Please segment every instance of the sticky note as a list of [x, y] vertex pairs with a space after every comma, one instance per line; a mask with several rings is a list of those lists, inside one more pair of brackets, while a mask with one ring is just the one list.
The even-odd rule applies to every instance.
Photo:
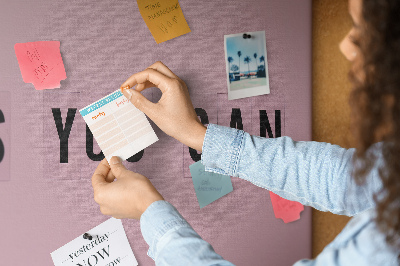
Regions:
[[281, 219], [286, 223], [292, 222], [297, 220], [300, 219], [300, 213], [304, 210], [304, 206], [301, 203], [293, 201], [290, 201], [283, 198], [270, 191], [270, 197], [274, 212], [276, 218], [280, 218]]
[[39, 42], [17, 43], [14, 46], [16, 55], [24, 82], [33, 84], [36, 90], [60, 88], [60, 81], [66, 79], [66, 73], [60, 51], [60, 41], [37, 41]]
[[219, 174], [205, 171], [205, 167], [201, 163], [201, 161], [199, 161], [189, 166], [192, 177], [192, 179], [198, 201], [201, 209], [202, 208], [225, 195], [233, 191], [231, 180], [229, 176]]
[[141, 0], [137, 0], [139, 10], [146, 24], [154, 38], [157, 44], [171, 39], [185, 34], [191, 32], [191, 31], [186, 21], [180, 6], [178, 0], [163, 0], [155, 1]]
[[[113, 218], [111, 218], [87, 232], [81, 232], [81, 235], [50, 254], [55, 266], [98, 265], [131, 265], [136, 266], [138, 263], [134, 255], [130, 246], [124, 229], [121, 220]], [[92, 236], [91, 240], [82, 238], [84, 233], [87, 233]]]
[[112, 156], [117, 156], [125, 160], [147, 147], [156, 142], [158, 138], [151, 126], [144, 113], [135, 107], [118, 89], [112, 93], [93, 103], [80, 110], [81, 114], [92, 133], [108, 162]]

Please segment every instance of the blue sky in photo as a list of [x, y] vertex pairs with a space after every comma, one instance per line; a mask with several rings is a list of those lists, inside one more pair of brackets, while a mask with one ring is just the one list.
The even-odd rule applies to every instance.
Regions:
[[225, 60], [230, 56], [233, 58], [233, 62], [231, 62], [231, 65], [235, 64], [239, 66], [239, 58], [237, 52], [239, 51], [243, 52], [240, 58], [240, 68], [241, 72], [248, 72], [248, 67], [244, 60], [245, 57], [248, 56], [251, 58], [250, 67], [250, 71], [252, 72], [256, 71], [255, 59], [253, 55], [257, 52], [257, 66], [264, 63], [260, 63], [259, 59], [262, 55], [266, 59], [264, 37], [262, 36], [266, 33], [262, 32], [255, 33], [250, 33], [253, 37], [250, 39], [245, 39], [241, 36], [244, 34], [240, 34], [240, 36], [228, 37], [226, 39], [227, 58]]

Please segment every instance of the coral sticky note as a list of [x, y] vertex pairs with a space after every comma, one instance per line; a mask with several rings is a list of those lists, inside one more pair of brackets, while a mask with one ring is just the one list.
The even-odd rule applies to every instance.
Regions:
[[300, 213], [304, 210], [304, 206], [300, 203], [294, 201], [290, 201], [283, 198], [277, 195], [270, 191], [270, 196], [272, 204], [274, 211], [275, 217], [281, 219], [286, 223], [292, 222], [297, 220], [300, 219]]
[[191, 31], [186, 21], [180, 6], [178, 0], [161, 0], [155, 1], [141, 0], [137, 0], [139, 10], [146, 24], [154, 38], [157, 44], [171, 39], [185, 34], [191, 32]]
[[60, 51], [60, 41], [37, 41], [39, 42], [16, 43], [14, 47], [16, 55], [24, 82], [33, 84], [36, 90], [52, 89], [60, 87], [60, 81], [66, 79], [66, 73]]

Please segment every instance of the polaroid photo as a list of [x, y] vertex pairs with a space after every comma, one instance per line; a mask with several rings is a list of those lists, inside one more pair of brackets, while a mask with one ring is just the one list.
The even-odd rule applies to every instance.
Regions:
[[257, 31], [228, 35], [224, 35], [224, 45], [226, 65], [226, 70], [228, 90], [228, 100], [231, 100], [267, 94], [270, 93], [268, 73], [267, 55], [265, 31]]

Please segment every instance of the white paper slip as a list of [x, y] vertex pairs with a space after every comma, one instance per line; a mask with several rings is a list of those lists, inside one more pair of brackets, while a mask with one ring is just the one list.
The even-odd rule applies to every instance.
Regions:
[[147, 147], [156, 142], [158, 138], [151, 126], [144, 113], [137, 109], [118, 89], [116, 91], [91, 104], [80, 110], [82, 116], [87, 124], [108, 162], [112, 156], [117, 156], [125, 160]]
[[87, 232], [92, 236], [91, 240], [83, 238], [83, 234], [50, 254], [52, 258], [55, 266], [117, 266], [134, 266], [138, 265], [137, 261], [128, 242], [121, 220], [111, 218]]

